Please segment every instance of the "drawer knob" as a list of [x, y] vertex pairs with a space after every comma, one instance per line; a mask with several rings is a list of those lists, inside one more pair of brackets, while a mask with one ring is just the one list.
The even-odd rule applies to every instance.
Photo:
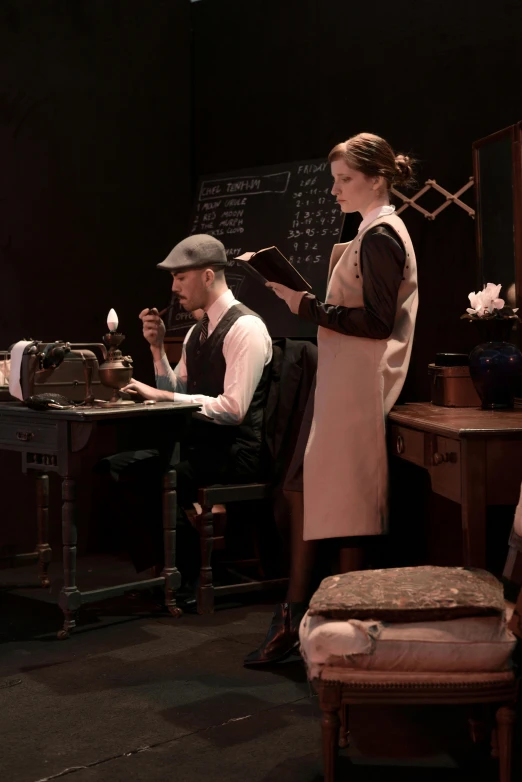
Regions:
[[16, 434], [17, 439], [24, 442], [28, 442], [34, 438], [34, 433], [29, 431], [17, 431]]
[[396, 442], [396, 451], [398, 455], [400, 455], [404, 453], [405, 447], [404, 440], [402, 436], [401, 435], [397, 435]]
[[449, 452], [443, 453], [435, 452], [433, 455], [433, 465], [437, 466], [443, 463], [457, 463], [457, 454], [454, 452]]

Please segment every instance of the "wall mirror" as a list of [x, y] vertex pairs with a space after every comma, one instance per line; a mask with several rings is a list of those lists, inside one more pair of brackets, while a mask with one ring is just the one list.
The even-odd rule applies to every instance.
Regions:
[[501, 296], [512, 306], [522, 306], [522, 121], [473, 143], [473, 163], [476, 198], [476, 242], [479, 265], [479, 286], [489, 282], [502, 284]]

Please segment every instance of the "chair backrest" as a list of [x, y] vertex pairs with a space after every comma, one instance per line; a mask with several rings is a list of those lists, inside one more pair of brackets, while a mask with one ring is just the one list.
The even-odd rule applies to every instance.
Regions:
[[317, 367], [317, 348], [311, 341], [282, 339], [273, 339], [273, 351], [272, 372], [265, 414], [265, 444], [271, 461], [270, 480], [276, 483], [283, 478], [294, 450], [309, 394]]

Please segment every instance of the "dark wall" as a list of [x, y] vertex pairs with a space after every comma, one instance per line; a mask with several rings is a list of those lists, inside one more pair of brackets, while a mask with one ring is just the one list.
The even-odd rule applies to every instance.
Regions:
[[[138, 314], [145, 306], [164, 306], [169, 300], [170, 278], [154, 268], [186, 233], [190, 204], [190, 0], [1, 0], [0, 15], [0, 349], [25, 336], [44, 340], [99, 341], [104, 332], [108, 310], [114, 306], [127, 339], [123, 346], [134, 357], [137, 377], [152, 381], [151, 355], [142, 337]], [[35, 541], [33, 482], [21, 483], [19, 454], [0, 454], [3, 503], [1, 544], [16, 544], [27, 550]], [[59, 531], [59, 497], [53, 480], [52, 540]]]
[[0, 347], [26, 336], [44, 339], [99, 340], [104, 332], [108, 310], [114, 306], [127, 339], [125, 346], [139, 364], [141, 376], [150, 372], [150, 362], [140, 332], [139, 311], [147, 306], [164, 305], [168, 300], [169, 280], [154, 268], [186, 231], [190, 202], [190, 0], [77, 0], [68, 3], [63, 0], [4, 0], [0, 6], [0, 280], [3, 304], [0, 310]]
[[[442, 0], [438, 3], [403, 0], [358, 3], [348, 0], [203, 0], [192, 6], [194, 34], [195, 170], [198, 174], [327, 155], [333, 144], [363, 130], [385, 136], [398, 151], [413, 152], [419, 160], [418, 182], [432, 178], [453, 193], [472, 176], [471, 142], [522, 119], [522, 92], [518, 84], [522, 67], [522, 5], [516, 0], [501, 0], [493, 5], [483, 0]], [[403, 216], [412, 234], [419, 262], [420, 310], [410, 373], [403, 398], [429, 399], [426, 367], [438, 350], [468, 350], [477, 342], [468, 324], [458, 320], [467, 305], [467, 295], [477, 282], [473, 219], [453, 205], [432, 223], [408, 208]], [[441, 196], [426, 197], [421, 203], [431, 211], [441, 203]]]

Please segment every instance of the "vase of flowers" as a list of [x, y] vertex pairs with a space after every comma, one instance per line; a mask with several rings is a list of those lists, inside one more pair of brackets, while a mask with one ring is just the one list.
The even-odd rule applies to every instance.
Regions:
[[478, 333], [481, 342], [470, 352], [469, 361], [471, 378], [482, 402], [482, 408], [491, 410], [512, 408], [515, 388], [522, 371], [522, 353], [509, 341], [514, 325], [518, 320], [517, 309], [506, 306], [504, 300], [499, 297], [501, 286], [488, 283], [482, 291], [469, 293], [470, 306], [462, 318], [470, 321]]

